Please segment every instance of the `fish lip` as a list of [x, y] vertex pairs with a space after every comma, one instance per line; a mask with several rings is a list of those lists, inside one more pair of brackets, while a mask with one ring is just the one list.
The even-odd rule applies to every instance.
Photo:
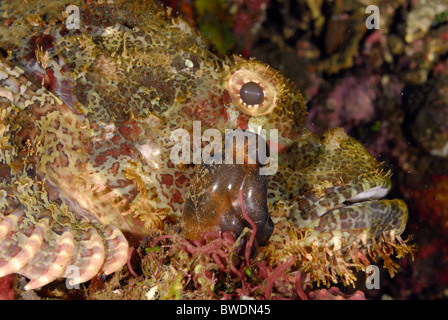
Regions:
[[384, 199], [390, 189], [382, 185], [377, 185], [365, 191], [360, 192], [351, 198], [339, 203], [332, 207], [328, 210], [318, 216], [321, 217], [330, 212], [337, 209], [348, 208], [352, 207], [358, 204], [366, 202], [378, 201]]

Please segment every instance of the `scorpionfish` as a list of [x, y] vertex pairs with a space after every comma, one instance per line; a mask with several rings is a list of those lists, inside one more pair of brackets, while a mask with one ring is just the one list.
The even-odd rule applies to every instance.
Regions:
[[[86, 282], [98, 274], [109, 274], [121, 270], [128, 260], [130, 243], [156, 232], [162, 232], [167, 225], [178, 225], [186, 238], [193, 238], [210, 229], [231, 230], [237, 233], [250, 226], [238, 208], [238, 190], [244, 194], [244, 205], [261, 233], [256, 244], [266, 247], [266, 260], [281, 261], [295, 254], [296, 262], [292, 267], [310, 272], [314, 280], [325, 283], [341, 278], [346, 283], [354, 283], [350, 267], [364, 268], [370, 258], [382, 258], [391, 273], [397, 268], [391, 257], [395, 251], [400, 256], [410, 251], [400, 236], [406, 227], [408, 211], [404, 201], [383, 199], [391, 188], [390, 176], [362, 145], [338, 128], [318, 137], [305, 127], [306, 109], [303, 97], [293, 84], [272, 68], [256, 60], [218, 54], [200, 33], [182, 18], [173, 16], [159, 4], [152, 1], [26, 1], [18, 5], [16, 0], [0, 1], [0, 277], [17, 272], [29, 279], [25, 289], [39, 288], [59, 278], [69, 278], [72, 285]], [[172, 132], [180, 128], [191, 134], [195, 123], [200, 123], [202, 132], [212, 128], [224, 134], [227, 128], [256, 133], [277, 131], [276, 139], [268, 134], [265, 142], [278, 150], [276, 174], [261, 176], [247, 164], [232, 167], [203, 165], [199, 170], [194, 163], [173, 163], [170, 152], [179, 142], [172, 139]], [[187, 202], [192, 209], [183, 209]], [[196, 197], [206, 191], [206, 197]]]

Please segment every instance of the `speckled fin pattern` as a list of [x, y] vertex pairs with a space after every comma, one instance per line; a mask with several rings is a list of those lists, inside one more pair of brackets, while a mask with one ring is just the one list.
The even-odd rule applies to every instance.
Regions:
[[[70, 278], [69, 285], [78, 284], [89, 280], [99, 273], [109, 274], [121, 269], [128, 259], [128, 243], [122, 232], [114, 225], [103, 225], [96, 221], [81, 220], [62, 198], [57, 195], [57, 191], [46, 185], [45, 179], [34, 172], [36, 164], [32, 152], [20, 150], [14, 140], [21, 136], [7, 134], [11, 131], [19, 132], [26, 127], [27, 122], [21, 122], [24, 118], [24, 110], [38, 110], [42, 117], [47, 110], [71, 111], [66, 105], [44, 88], [40, 88], [31, 82], [20, 68], [14, 67], [2, 60], [0, 66], [0, 161], [2, 174], [0, 176], [0, 277], [17, 272], [31, 279], [24, 289], [33, 289], [38, 288], [60, 277]], [[35, 180], [29, 177], [36, 175]]]

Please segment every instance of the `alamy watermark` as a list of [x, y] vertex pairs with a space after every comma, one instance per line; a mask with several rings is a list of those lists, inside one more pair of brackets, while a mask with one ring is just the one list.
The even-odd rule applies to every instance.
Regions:
[[[170, 140], [177, 143], [171, 148], [170, 159], [174, 164], [199, 164], [203, 163], [208, 164], [242, 164], [246, 161], [250, 164], [261, 164], [259, 171], [260, 175], [272, 175], [276, 173], [278, 169], [278, 129], [262, 129], [256, 135], [252, 132], [239, 129], [225, 129], [224, 146], [221, 132], [217, 129], [211, 128], [207, 129], [201, 134], [201, 121], [193, 121], [193, 132], [191, 136], [189, 131], [182, 128], [178, 128], [171, 133]], [[266, 136], [269, 132], [269, 150], [267, 147]]]
[[76, 279], [79, 279], [80, 275], [80, 268], [75, 265], [69, 265], [66, 270], [65, 273], [68, 274], [65, 284], [67, 289], [71, 290], [74, 289], [79, 289], [80, 287], [79, 283], [73, 284], [72, 285], [72, 281]]
[[80, 13], [79, 9], [80, 8], [75, 5], [68, 5], [65, 12], [69, 14], [65, 21], [66, 28], [70, 30], [75, 29], [80, 29]]
[[367, 289], [380, 289], [380, 278], [379, 267], [375, 265], [371, 265], [367, 266], [365, 271], [366, 277], [365, 284]]
[[370, 30], [373, 29], [379, 29], [380, 27], [380, 11], [378, 6], [376, 5], [369, 5], [368, 7], [367, 5], [365, 12], [366, 14], [370, 14], [367, 18], [365, 22], [365, 24], [366, 28]]
[[[380, 11], [378, 5], [367, 5], [365, 12], [367, 14], [371, 14], [367, 18], [365, 22], [366, 28], [370, 30], [371, 29], [380, 29]], [[78, 6], [74, 5], [70, 5], [66, 7], [66, 12], [70, 15], [66, 18], [65, 23], [66, 27], [70, 30], [75, 29], [80, 29], [80, 11]]]

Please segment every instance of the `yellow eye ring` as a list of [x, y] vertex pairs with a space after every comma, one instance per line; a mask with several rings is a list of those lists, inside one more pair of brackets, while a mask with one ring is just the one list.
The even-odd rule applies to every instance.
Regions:
[[282, 88], [281, 83], [276, 72], [267, 66], [261, 63], [253, 61], [244, 61], [239, 65], [237, 64], [230, 72], [227, 81], [226, 86], [233, 101], [243, 113], [253, 116], [259, 116], [266, 115], [272, 112], [277, 104], [278, 94]]

